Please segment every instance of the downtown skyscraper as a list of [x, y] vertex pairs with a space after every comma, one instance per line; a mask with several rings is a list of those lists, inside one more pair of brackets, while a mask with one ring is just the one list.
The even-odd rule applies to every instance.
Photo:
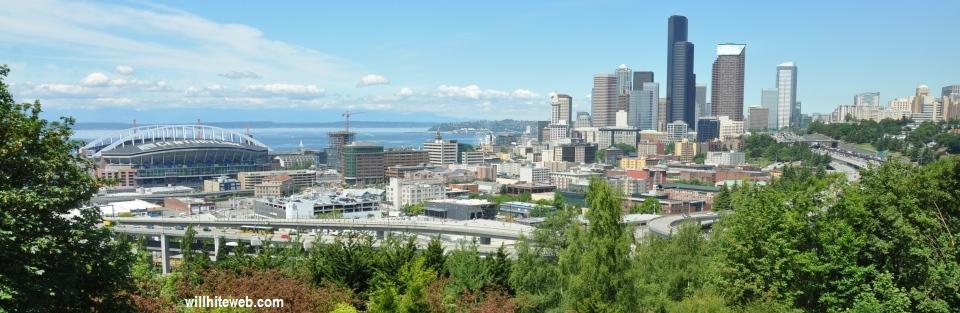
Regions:
[[717, 59], [713, 62], [712, 73], [711, 104], [713, 116], [727, 116], [731, 119], [737, 121], [743, 121], [744, 83], [745, 61], [745, 45], [741, 44], [726, 43], [717, 46]]
[[797, 85], [797, 65], [793, 62], [785, 62], [777, 66], [777, 73], [776, 77], [778, 94], [777, 103], [777, 125], [778, 129], [799, 127], [800, 115], [800, 108], [796, 99]]
[[668, 25], [667, 82], [667, 123], [679, 120], [685, 122], [689, 125], [695, 125], [696, 114], [695, 101], [695, 89], [696, 79], [693, 71], [694, 53], [694, 45], [688, 41], [688, 20], [685, 16], [674, 15], [669, 18]]
[[619, 92], [618, 91], [617, 76], [613, 74], [595, 74], [593, 80], [593, 86], [591, 98], [591, 113], [592, 123], [594, 127], [616, 126], [616, 112], [619, 110], [618, 99]]
[[564, 94], [559, 94], [553, 93], [550, 98], [551, 110], [551, 124], [560, 125], [567, 125], [572, 127], [573, 123], [572, 100], [571, 96]]

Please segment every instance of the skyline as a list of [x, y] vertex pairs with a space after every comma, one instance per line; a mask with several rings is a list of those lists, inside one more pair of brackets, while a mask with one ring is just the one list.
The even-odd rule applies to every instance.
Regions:
[[[910, 96], [918, 84], [926, 84], [936, 93], [941, 87], [958, 83], [950, 74], [958, 71], [948, 58], [958, 43], [942, 42], [951, 14], [946, 1], [931, 1], [924, 4], [876, 3], [866, 6], [842, 3], [773, 4], [748, 2], [724, 3], [724, 14], [715, 14], [718, 4], [639, 5], [623, 2], [586, 3], [576, 2], [525, 4], [483, 6], [444, 4], [383, 4], [369, 11], [344, 9], [341, 5], [295, 4], [286, 8], [256, 9], [269, 4], [246, 4], [243, 8], [227, 7], [224, 2], [206, 3], [173, 2], [167, 7], [144, 3], [62, 3], [52, 2], [13, 3], [0, 10], [0, 55], [13, 70], [10, 80], [18, 100], [41, 99], [49, 115], [74, 115], [81, 122], [129, 121], [134, 118], [144, 122], [259, 120], [288, 121], [337, 121], [344, 108], [368, 111], [363, 120], [433, 121], [513, 118], [546, 120], [550, 113], [549, 94], [554, 91], [573, 96], [573, 111], [591, 111], [589, 95], [593, 74], [612, 73], [621, 62], [635, 71], [654, 71], [660, 85], [666, 86], [666, 50], [663, 46], [669, 15], [680, 14], [689, 18], [689, 40], [697, 47], [693, 63], [698, 85], [711, 86], [710, 71], [718, 43], [737, 42], [750, 46], [745, 72], [744, 107], [760, 104], [761, 89], [775, 87], [776, 64], [794, 60], [800, 69], [797, 100], [803, 102], [803, 113], [829, 113], [837, 104], [848, 104], [857, 93], [880, 91], [882, 106], [895, 97]], [[887, 23], [908, 8], [916, 11], [909, 23]], [[762, 26], [773, 22], [797, 27], [789, 29]], [[875, 17], [873, 19], [850, 19], [851, 12]], [[593, 23], [599, 20], [609, 23], [605, 33]], [[817, 25], [800, 23], [816, 17]]]

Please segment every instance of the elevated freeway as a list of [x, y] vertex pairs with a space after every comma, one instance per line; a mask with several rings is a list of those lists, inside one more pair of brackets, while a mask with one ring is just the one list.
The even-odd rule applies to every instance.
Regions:
[[420, 218], [416, 219], [394, 219], [390, 218], [378, 219], [234, 219], [212, 218], [176, 218], [108, 217], [104, 219], [119, 225], [133, 225], [171, 227], [193, 225], [197, 227], [232, 228], [239, 228], [243, 226], [261, 226], [302, 230], [355, 230], [381, 232], [397, 232], [417, 234], [436, 234], [469, 236], [488, 239], [492, 238], [508, 240], [517, 240], [522, 236], [529, 236], [535, 227], [520, 224], [485, 220], [454, 221], [450, 220]]
[[[246, 241], [252, 246], [261, 246], [265, 240], [277, 244], [295, 244], [300, 245], [305, 249], [311, 249], [315, 241], [332, 242], [335, 236], [326, 235], [302, 234], [288, 238], [282, 238], [272, 235], [263, 235], [240, 233], [233, 230], [214, 229], [195, 231], [194, 238], [200, 240], [211, 240], [213, 244], [211, 254], [215, 258], [221, 248], [220, 238], [228, 245]], [[177, 243], [170, 240], [186, 236], [186, 230], [182, 229], [156, 228], [149, 228], [145, 226], [119, 225], [111, 227], [112, 232], [134, 236], [142, 236], [147, 240], [146, 249], [160, 252], [162, 274], [167, 274], [170, 270], [170, 259], [177, 257], [171, 253], [180, 251]], [[477, 245], [477, 251], [482, 255], [491, 255], [496, 253], [501, 245]], [[451, 251], [460, 247], [460, 242], [441, 241], [445, 251]], [[426, 248], [430, 241], [419, 237], [416, 243], [419, 248]], [[514, 244], [503, 244], [507, 253], [512, 256], [514, 252]], [[373, 243], [374, 248], [379, 248], [383, 241], [378, 240]]]
[[710, 226], [719, 218], [719, 214], [712, 212], [708, 213], [703, 213], [687, 215], [683, 214], [667, 215], [650, 220], [647, 224], [648, 230], [655, 235], [662, 237], [669, 237], [673, 235], [677, 227], [684, 222], [690, 221], [698, 223], [703, 227]]

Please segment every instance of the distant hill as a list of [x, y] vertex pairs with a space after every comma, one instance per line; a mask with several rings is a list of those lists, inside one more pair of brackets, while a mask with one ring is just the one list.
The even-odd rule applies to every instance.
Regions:
[[452, 122], [436, 124], [428, 130], [433, 131], [439, 129], [441, 131], [452, 131], [460, 129], [488, 129], [495, 132], [502, 132], [506, 131], [513, 132], [524, 132], [527, 126], [532, 126], [536, 125], [537, 121], [528, 121], [505, 119], [506, 120], [492, 121], [478, 121]]
[[[298, 127], [305, 128], [330, 128], [343, 127], [344, 123], [340, 121], [336, 122], [281, 122], [259, 121], [243, 121], [239, 122], [212, 122], [203, 124], [225, 128], [244, 128], [248, 127], [253, 128], [294, 128]], [[436, 123], [424, 122], [398, 122], [376, 121], [351, 121], [349, 126], [361, 128], [395, 128], [432, 127]], [[132, 123], [77, 123], [73, 128], [82, 130], [87, 129], [123, 129], [132, 127]], [[158, 123], [139, 124], [142, 125], [152, 125]], [[168, 123], [171, 124], [191, 124], [189, 123]]]

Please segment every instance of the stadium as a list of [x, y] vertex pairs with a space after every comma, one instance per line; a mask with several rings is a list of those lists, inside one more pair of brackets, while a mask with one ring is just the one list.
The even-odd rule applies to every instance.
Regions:
[[265, 170], [269, 168], [270, 160], [268, 156], [269, 148], [264, 144], [248, 135], [227, 129], [204, 125], [155, 125], [127, 129], [93, 140], [80, 148], [79, 153], [93, 159], [96, 165], [94, 171], [98, 177], [118, 180], [118, 187], [145, 187], [170, 185], [201, 186], [203, 180], [226, 175], [234, 178], [238, 172]]

